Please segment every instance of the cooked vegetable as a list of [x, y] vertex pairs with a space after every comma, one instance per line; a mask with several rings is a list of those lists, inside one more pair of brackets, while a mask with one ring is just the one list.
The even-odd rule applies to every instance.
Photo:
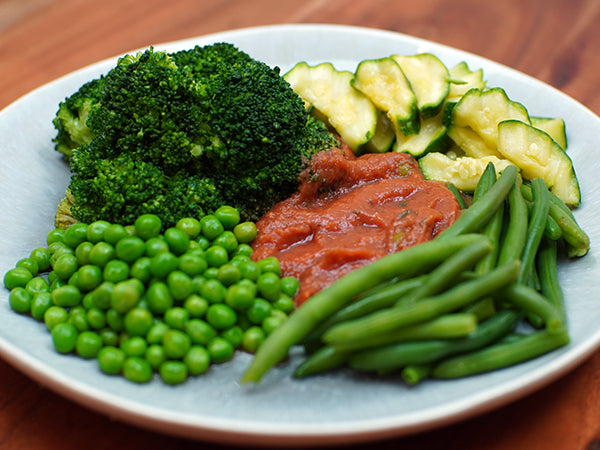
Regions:
[[220, 43], [169, 54], [151, 49], [121, 58], [115, 67], [98, 81], [87, 84], [61, 104], [54, 123], [58, 130], [56, 148], [69, 158], [73, 174], [69, 189], [69, 202], [63, 203], [58, 223], [63, 223], [71, 215], [78, 221], [89, 223], [100, 219], [127, 223], [143, 213], [152, 213], [160, 216], [165, 227], [173, 226], [179, 218], [210, 213], [223, 204], [236, 205], [245, 219], [256, 220], [277, 201], [287, 197], [295, 190], [299, 173], [314, 152], [337, 145], [337, 141], [322, 123], [310, 118], [302, 101], [282, 78], [278, 70], [254, 59], [230, 44]]

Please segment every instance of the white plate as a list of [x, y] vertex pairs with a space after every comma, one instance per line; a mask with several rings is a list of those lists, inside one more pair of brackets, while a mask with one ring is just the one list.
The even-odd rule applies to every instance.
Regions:
[[[502, 371], [455, 381], [428, 381], [412, 389], [399, 382], [379, 381], [342, 374], [321, 376], [299, 381], [290, 378], [294, 363], [273, 369], [257, 387], [241, 386], [238, 382], [250, 359], [247, 355], [236, 356], [232, 362], [213, 367], [205, 376], [193, 378], [178, 387], [169, 387], [156, 380], [140, 387], [121, 378], [102, 375], [94, 362], [55, 353], [44, 325], [8, 310], [6, 290], [0, 288], [0, 354], [34, 380], [75, 401], [114, 418], [157, 431], [197, 439], [244, 444], [296, 445], [354, 442], [413, 433], [470, 417], [507, 403], [545, 385], [578, 364], [597, 348], [600, 338], [600, 304], [595, 297], [600, 290], [598, 264], [594, 250], [580, 260], [560, 263], [560, 279], [565, 290], [572, 341], [570, 345], [543, 357]], [[284, 25], [237, 30], [156, 46], [170, 51], [218, 41], [232, 42], [256, 58], [286, 70], [298, 61], [333, 62], [338, 68], [353, 70], [358, 60], [401, 53], [433, 52], [449, 66], [464, 60], [474, 69], [482, 68], [490, 86], [504, 87], [510, 98], [522, 102], [533, 115], [564, 117], [568, 128], [569, 150], [581, 182], [583, 205], [574, 213], [594, 243], [600, 241], [600, 227], [593, 217], [600, 208], [597, 175], [600, 171], [600, 155], [597, 148], [600, 119], [566, 95], [528, 76], [482, 58], [430, 42], [391, 32], [342, 26], [314, 25]], [[45, 245], [45, 236], [52, 226], [56, 206], [68, 183], [69, 171], [51, 145], [54, 132], [51, 122], [59, 102], [85, 82], [112, 67], [114, 59], [89, 66], [37, 89], [0, 112], [0, 158], [0, 271], [2, 275], [35, 247]]]

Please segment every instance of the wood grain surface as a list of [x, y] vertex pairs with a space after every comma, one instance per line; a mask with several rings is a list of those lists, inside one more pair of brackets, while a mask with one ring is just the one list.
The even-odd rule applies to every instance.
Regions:
[[[477, 0], [311, 0], [293, 1], [271, 0], [103, 0], [96, 2], [85, 0], [0, 0], [0, 109], [42, 84], [95, 61], [139, 47], [235, 28], [280, 23], [336, 23], [387, 29], [427, 39], [481, 55], [550, 83], [600, 115], [600, 0], [507, 0], [492, 2]], [[433, 431], [385, 441], [344, 447], [350, 449], [517, 449], [600, 449], [600, 354], [595, 354], [583, 364], [559, 380], [533, 394], [487, 414]], [[0, 360], [0, 449], [89, 449], [231, 449], [235, 447], [205, 442], [192, 442], [117, 422], [61, 397], [32, 381], [7, 363]]]

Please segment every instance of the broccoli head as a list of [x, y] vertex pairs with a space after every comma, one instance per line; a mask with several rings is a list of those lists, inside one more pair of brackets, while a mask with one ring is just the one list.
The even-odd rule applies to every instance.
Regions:
[[72, 174], [69, 190], [73, 199], [70, 210], [76, 220], [88, 222], [100, 219], [123, 222], [131, 221], [138, 215], [149, 212], [159, 215], [166, 226], [171, 226], [182, 216], [210, 213], [223, 204], [236, 206], [246, 220], [256, 220], [278, 201], [290, 195], [297, 188], [298, 176], [313, 153], [337, 145], [337, 140], [324, 125], [310, 117], [301, 99], [281, 76], [279, 70], [255, 59], [227, 42], [167, 54], [149, 49], [136, 55], [125, 56], [104, 76], [85, 85], [61, 104], [54, 122], [57, 129], [56, 149], [65, 155], [68, 147]]

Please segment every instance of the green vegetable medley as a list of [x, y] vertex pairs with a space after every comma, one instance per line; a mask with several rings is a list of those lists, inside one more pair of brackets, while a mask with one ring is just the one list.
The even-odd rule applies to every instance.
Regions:
[[293, 299], [299, 283], [294, 278], [282, 277], [278, 261], [271, 257], [256, 262], [251, 260], [252, 249], [249, 244], [256, 234], [255, 223], [241, 221], [238, 209], [223, 205], [212, 214], [198, 218], [181, 218], [175, 226], [164, 229], [160, 218], [152, 214], [141, 215], [129, 226], [103, 221], [75, 224], [67, 229], [55, 228], [47, 234], [47, 247], [35, 249], [5, 274], [4, 284], [10, 290], [9, 301], [13, 310], [45, 323], [57, 351], [97, 360], [100, 369], [107, 374], [120, 374], [133, 382], [148, 382], [157, 371], [166, 384], [179, 384], [192, 375], [199, 375], [207, 371], [211, 364], [229, 361], [237, 348], [254, 353], [269, 333], [283, 322], [294, 307]]

